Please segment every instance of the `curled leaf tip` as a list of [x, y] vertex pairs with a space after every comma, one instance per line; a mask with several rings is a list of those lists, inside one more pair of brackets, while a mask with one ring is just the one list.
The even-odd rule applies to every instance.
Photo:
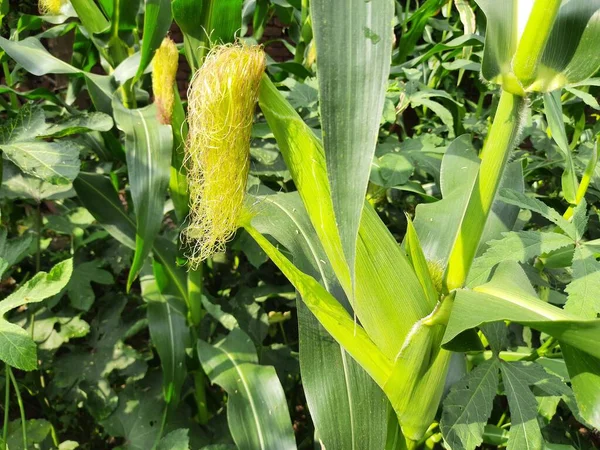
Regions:
[[176, 74], [178, 67], [178, 52], [176, 44], [168, 37], [163, 40], [161, 45], [154, 56], [152, 78], [152, 85], [156, 103], [158, 110], [159, 121], [166, 125], [171, 123], [174, 103], [174, 86]]
[[266, 57], [261, 47], [241, 44], [214, 47], [207, 57], [203, 65], [195, 74], [188, 93], [188, 113], [189, 131], [186, 149], [186, 160], [190, 199], [190, 211], [186, 228], [182, 234], [182, 241], [187, 248], [187, 257], [192, 268], [216, 252], [224, 250], [225, 245], [233, 236], [240, 223], [244, 202], [249, 168], [251, 131], [260, 83], [266, 64]]

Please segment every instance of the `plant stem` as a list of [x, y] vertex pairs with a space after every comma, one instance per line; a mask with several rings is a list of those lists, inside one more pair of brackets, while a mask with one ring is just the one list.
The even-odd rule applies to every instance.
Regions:
[[[204, 264], [201, 264], [198, 269], [188, 272], [188, 320], [195, 343], [198, 339], [198, 329], [204, 314], [201, 301], [203, 288], [203, 270]], [[205, 381], [206, 377], [201, 366], [193, 373], [195, 390], [194, 394], [198, 410], [198, 419], [201, 425], [208, 423], [209, 415], [206, 399], [206, 385]]]
[[[6, 85], [11, 88], [13, 87], [13, 81], [8, 64], [5, 60], [2, 64]], [[14, 110], [18, 110], [20, 108], [20, 104], [17, 95], [13, 92], [9, 92], [9, 96], [11, 103], [11, 105]]]
[[7, 450], [7, 442], [9, 417], [10, 399], [10, 378], [8, 374], [8, 364], [5, 364], [5, 396], [4, 413], [3, 436], [3, 450]]
[[18, 403], [21, 417], [21, 421], [23, 438], [23, 448], [26, 449], [28, 448], [27, 441], [26, 417], [25, 414], [24, 406], [18, 384], [10, 367], [7, 365], [6, 367], [16, 393]]
[[165, 405], [162, 417], [161, 424], [157, 437], [154, 444], [152, 448], [153, 450], [157, 448], [160, 441], [163, 435], [166, 424], [168, 413], [169, 407], [169, 403], [165, 403]]
[[494, 120], [480, 156], [481, 162], [478, 175], [459, 229], [451, 251], [445, 276], [444, 285], [448, 292], [463, 286], [475, 255], [497, 192], [510, 152], [515, 145], [517, 140], [526, 103], [524, 98], [503, 90]]
[[542, 56], [560, 7], [561, 5], [561, 0], [536, 0], [517, 48], [513, 61], [513, 72], [524, 88], [528, 87], [535, 81]]
[[[585, 196], [591, 180], [594, 174], [595, 169], [598, 161], [598, 153], [600, 146], [600, 134], [597, 138], [595, 146], [590, 160], [587, 165], [582, 177], [581, 182], [577, 191], [576, 196], [576, 204], [575, 206], [579, 205]], [[574, 209], [574, 205], [571, 205], [564, 214], [564, 218], [568, 220], [572, 217]]]

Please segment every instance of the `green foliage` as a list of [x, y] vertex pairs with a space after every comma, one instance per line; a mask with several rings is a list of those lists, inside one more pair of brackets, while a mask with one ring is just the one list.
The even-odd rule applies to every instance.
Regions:
[[[69, 0], [56, 15], [36, 16], [37, 2], [0, 1], [0, 117], [0, 315], [0, 385], [4, 385], [4, 424], [0, 442], [10, 448], [204, 450], [315, 448], [365, 450], [510, 448], [515, 449], [596, 448], [600, 443], [600, 302], [600, 267], [598, 77], [599, 0], [519, 0], [333, 1], [317, 0]], [[240, 228], [226, 249], [189, 271], [179, 233], [189, 224], [189, 183], [187, 86], [213, 46], [238, 40], [263, 46], [267, 59], [251, 132], [248, 179]], [[177, 46], [179, 61], [174, 84], [152, 86], [153, 55], [167, 33]], [[171, 124], [159, 123], [156, 95], [173, 92], [174, 105]]]

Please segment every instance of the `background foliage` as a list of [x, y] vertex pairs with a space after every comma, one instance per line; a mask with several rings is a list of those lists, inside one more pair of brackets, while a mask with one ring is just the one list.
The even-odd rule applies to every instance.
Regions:
[[[309, 128], [321, 128], [318, 92], [347, 86], [322, 86], [317, 79], [314, 42], [330, 41], [331, 67], [323, 65], [320, 71], [335, 70], [335, 58], [356, 32], [378, 37], [373, 30], [346, 30], [339, 35], [314, 37], [306, 0], [187, 1], [183, 0], [100, 0], [94, 3], [74, 0], [62, 15], [39, 17], [34, 1], [0, 2], [2, 63], [0, 150], [2, 154], [0, 281], [0, 358], [15, 370], [4, 370], [5, 442], [10, 449], [26, 448], [223, 449], [319, 448], [319, 437], [307, 406], [300, 374], [298, 320], [308, 320], [292, 286], [245, 231], [239, 231], [227, 251], [208, 261], [201, 270], [188, 272], [177, 239], [187, 213], [181, 149], [185, 134], [185, 98], [191, 72], [200, 65], [211, 41], [232, 41], [235, 36], [262, 43], [269, 55], [267, 73]], [[471, 158], [451, 145], [456, 138], [468, 134], [476, 151], [481, 148], [497, 103], [496, 88], [480, 78], [486, 19], [474, 2], [466, 0], [395, 1], [392, 63], [368, 185], [368, 200], [400, 243], [418, 206], [446, 202], [461, 194], [461, 178], [453, 177]], [[600, 305], [591, 293], [600, 290], [600, 227], [597, 206], [600, 195], [600, 169], [594, 163], [584, 205], [575, 209], [570, 225], [559, 219], [577, 188], [569, 188], [574, 173], [580, 176], [597, 156], [599, 78], [557, 93], [533, 97], [523, 128], [523, 142], [512, 155], [512, 166], [523, 169], [524, 179], [506, 174], [502, 194], [505, 201], [521, 208], [515, 227], [489, 246], [470, 272], [470, 283], [487, 276], [486, 267], [506, 260], [506, 265], [519, 263], [541, 299], [587, 318], [596, 318]], [[600, 435], [580, 416], [564, 361], [566, 357], [591, 366], [599, 361], [572, 348], [560, 350], [553, 339], [524, 325], [482, 326], [483, 349], [466, 354], [467, 368], [453, 372], [441, 412], [419, 445], [441, 448], [442, 436], [452, 448], [497, 447], [521, 448], [523, 435], [535, 440], [530, 448], [583, 449], [600, 447]], [[257, 195], [275, 192], [288, 193], [272, 212], [299, 207], [294, 183], [264, 116], [258, 110], [251, 143], [250, 191]], [[181, 48], [173, 126], [158, 124], [149, 74], [154, 52], [168, 31]], [[327, 378], [341, 359], [302, 367]], [[361, 97], [356, 93], [356, 113], [345, 122], [353, 127], [363, 121]], [[600, 393], [590, 383], [589, 398], [579, 408], [597, 408]], [[363, 448], [381, 448], [375, 430], [366, 428], [357, 434], [374, 439]], [[381, 391], [373, 389], [372, 402], [384, 401]], [[441, 159], [448, 153], [457, 155], [453, 165]], [[328, 2], [313, 0], [313, 7], [326, 8]], [[201, 15], [188, 12], [202, 3]], [[361, 141], [350, 140], [342, 145], [361, 145]], [[336, 208], [357, 208], [334, 202]], [[214, 30], [208, 39], [201, 29]]]

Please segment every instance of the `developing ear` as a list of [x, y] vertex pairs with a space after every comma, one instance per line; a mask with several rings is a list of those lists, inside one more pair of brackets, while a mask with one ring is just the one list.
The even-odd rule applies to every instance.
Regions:
[[237, 229], [243, 205], [249, 168], [250, 136], [260, 83], [266, 64], [265, 54], [260, 46], [235, 45], [215, 47], [194, 76], [188, 95], [188, 112], [189, 130], [186, 153], [190, 199], [190, 210], [187, 228], [183, 231], [182, 240], [187, 246], [190, 266], [194, 267], [217, 251], [222, 251]]

